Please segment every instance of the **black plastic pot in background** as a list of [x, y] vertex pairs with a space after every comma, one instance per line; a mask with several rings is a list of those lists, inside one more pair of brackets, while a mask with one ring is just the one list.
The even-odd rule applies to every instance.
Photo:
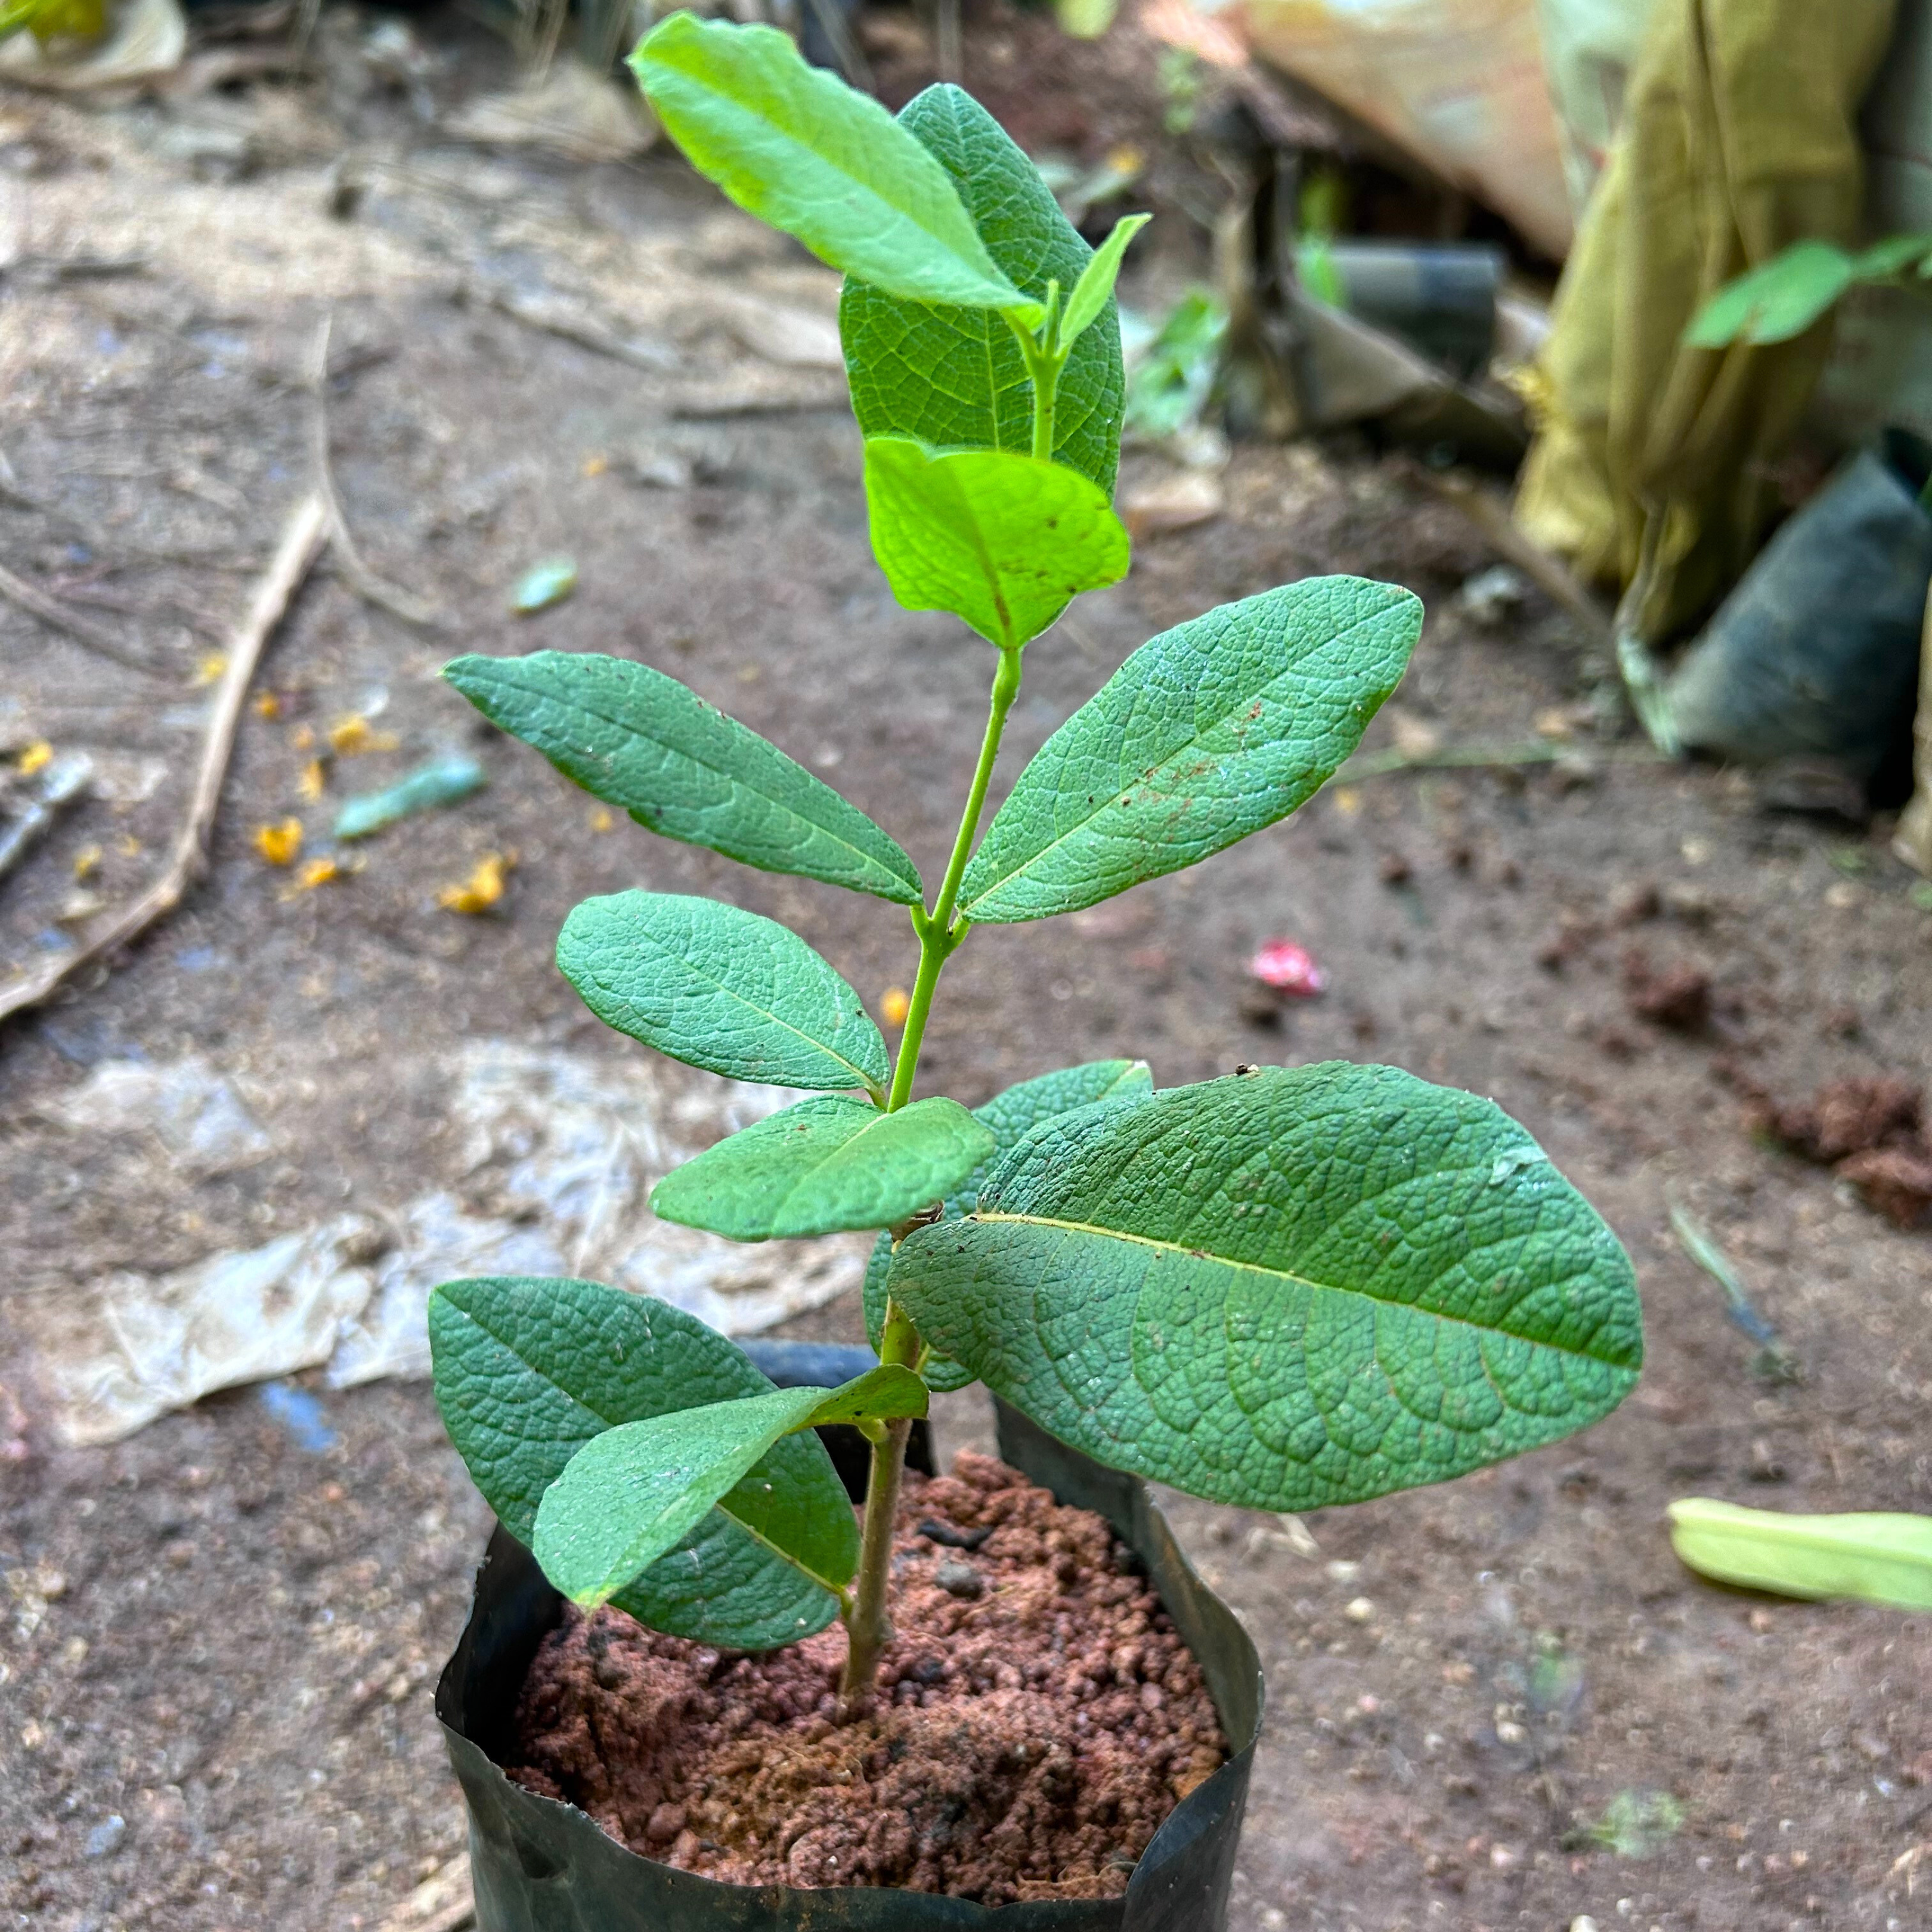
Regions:
[[[1202, 1666], [1232, 1752], [1228, 1761], [1175, 1808], [1154, 1836], [1119, 1900], [1024, 1902], [993, 1908], [955, 1898], [891, 1888], [750, 1887], [723, 1884], [641, 1857], [610, 1838], [581, 1810], [524, 1790], [501, 1771], [520, 1689], [538, 1644], [562, 1617], [563, 1603], [524, 1548], [499, 1528], [478, 1574], [470, 1620], [438, 1686], [436, 1708], [467, 1804], [478, 1932], [1222, 1932], [1264, 1695], [1259, 1659], [1246, 1630], [1193, 1572], [1142, 1482], [1100, 1465], [1000, 1405], [998, 1444], [1002, 1457], [1066, 1503], [1099, 1513], [1143, 1562], [1159, 1596]], [[755, 1346], [749, 1352], [775, 1381], [835, 1384], [874, 1364], [869, 1350], [814, 1351], [812, 1360], [778, 1358]]]
[[1831, 481], [1780, 526], [1684, 658], [1667, 686], [1665, 698], [1676, 734], [1682, 745], [1757, 768], [1790, 760], [1820, 760], [1877, 790], [1888, 763], [1909, 790], [1910, 743], [1928, 582], [1932, 580], [1932, 520], [1917, 496], [1923, 478], [1901, 474], [1903, 451], [1859, 452], [1844, 460]]

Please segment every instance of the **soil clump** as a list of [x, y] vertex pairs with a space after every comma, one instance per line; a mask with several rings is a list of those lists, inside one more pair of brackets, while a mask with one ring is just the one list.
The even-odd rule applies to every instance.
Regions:
[[1224, 1761], [1226, 1745], [1201, 1672], [1128, 1550], [1097, 1514], [1065, 1506], [994, 1458], [962, 1451], [950, 1478], [908, 1476], [895, 1543], [893, 1613], [898, 1634], [883, 1661], [873, 1709], [842, 1726], [835, 1718], [844, 1637], [837, 1626], [790, 1648], [752, 1657], [650, 1632], [618, 1612], [568, 1612], [534, 1658], [519, 1704], [513, 1778], [528, 1789], [577, 1804], [632, 1850], [709, 1877], [740, 1884], [894, 1886], [1000, 1904], [1022, 1899], [1116, 1897], [1167, 1813]]

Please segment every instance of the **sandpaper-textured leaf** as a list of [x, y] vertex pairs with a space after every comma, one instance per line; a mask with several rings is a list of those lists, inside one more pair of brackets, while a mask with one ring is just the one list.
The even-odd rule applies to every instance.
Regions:
[[[1032, 446], [1033, 391], [1020, 347], [1001, 316], [986, 310], [904, 302], [859, 278], [846, 282], [839, 316], [854, 411], [865, 435], [909, 436], [934, 447], [996, 448], [1030, 453]], [[926, 89], [903, 110], [899, 121], [945, 167], [995, 262], [1028, 296], [1043, 301], [1049, 278], [1071, 290], [1094, 254], [1067, 221], [1030, 160], [977, 102], [958, 87], [940, 84]], [[1112, 494], [1117, 470], [1125, 384], [1117, 308], [1112, 299], [1073, 346], [1057, 386], [1054, 455]]]
[[983, 449], [935, 451], [904, 437], [874, 437], [865, 444], [865, 480], [874, 553], [899, 603], [907, 609], [950, 610], [997, 646], [1022, 647], [1054, 623], [1076, 595], [1119, 581], [1129, 568], [1130, 541], [1102, 489], [1068, 466], [1013, 452]]
[[1156, 637], [1131, 655], [1098, 693], [1058, 729], [1023, 771], [968, 866], [959, 894], [959, 911], [973, 922], [1017, 922], [1078, 909], [1209, 856], [1293, 812], [1335, 771], [1400, 679], [1421, 630], [1421, 603], [1408, 590], [1348, 576], [1306, 580], [1220, 608]]
[[1604, 1416], [1634, 1384], [1641, 1362], [1640, 1314], [1630, 1264], [1610, 1231], [1523, 1130], [1490, 1102], [1390, 1069], [1333, 1064], [1242, 1075], [1160, 1093], [1131, 1106], [1088, 1108], [1039, 1126], [994, 1170], [971, 1217], [914, 1230], [896, 1252], [888, 1286], [926, 1337], [1054, 1435], [1109, 1464], [1240, 1507], [1301, 1510], [1450, 1478], [1564, 1436]]
[[638, 46], [630, 62], [654, 110], [692, 164], [748, 212], [795, 236], [830, 266], [911, 301], [1036, 310], [995, 264], [943, 167], [876, 101], [805, 62], [789, 37], [769, 26], [705, 20], [681, 10], [663, 20]]
[[608, 1024], [682, 1062], [734, 1078], [812, 1089], [881, 1088], [890, 1069], [884, 1040], [850, 986], [806, 943], [775, 921], [706, 898], [634, 890], [585, 899], [570, 913], [557, 941], [557, 965], [592, 1011]]
[[[431, 1295], [428, 1314], [435, 1397], [452, 1442], [503, 1527], [529, 1546], [542, 1497], [584, 1444], [608, 1429], [682, 1408], [761, 1395], [772, 1386], [734, 1344], [668, 1304], [582, 1280], [496, 1277], [447, 1282]], [[843, 1586], [856, 1573], [859, 1535], [846, 1493], [818, 1438], [803, 1434], [777, 1442], [685, 1537], [614, 1600], [648, 1627], [707, 1643], [755, 1650], [776, 1648], [824, 1628], [837, 1615], [837, 1599], [812, 1577]]]
[[746, 1242], [892, 1226], [945, 1197], [993, 1150], [993, 1136], [956, 1102], [934, 1096], [887, 1114], [854, 1099], [827, 1097], [803, 1101], [742, 1130], [666, 1176], [653, 1192], [650, 1205], [661, 1217]]
[[807, 877], [910, 904], [922, 898], [919, 873], [904, 850], [864, 813], [766, 740], [704, 701], [678, 680], [643, 664], [603, 655], [544, 651], [518, 658], [459, 657], [442, 675], [494, 723], [538, 750], [576, 784], [660, 834], [712, 849], [766, 871]]
[[[787, 1435], [826, 1424], [925, 1415], [927, 1391], [916, 1375], [902, 1366], [878, 1367], [836, 1390], [810, 1387], [773, 1390], [760, 1395], [687, 1408], [609, 1429], [585, 1444], [544, 1494], [536, 1515], [533, 1550], [550, 1582], [582, 1608], [590, 1610], [611, 1600], [688, 1534]], [[848, 1579], [818, 1579], [830, 1586]]]
[[1689, 1497], [1669, 1505], [1672, 1547], [1688, 1567], [1717, 1581], [1804, 1599], [1858, 1598], [1911, 1610], [1932, 1610], [1932, 1517], [1900, 1513], [1802, 1514], [1751, 1509], [1712, 1498]]
[[[1144, 1060], [1119, 1059], [1090, 1063], [1060, 1070], [1012, 1085], [973, 1111], [974, 1117], [993, 1133], [994, 1149], [943, 1203], [944, 1216], [954, 1218], [974, 1211], [980, 1187], [998, 1160], [1042, 1121], [1102, 1101], [1143, 1099], [1154, 1092], [1150, 1071]], [[890, 1234], [882, 1233], [869, 1259], [862, 1297], [868, 1336], [875, 1351], [880, 1347], [887, 1300], [886, 1282], [892, 1252]], [[945, 1392], [964, 1387], [975, 1379], [970, 1372], [945, 1358], [930, 1358], [922, 1372], [928, 1387]]]

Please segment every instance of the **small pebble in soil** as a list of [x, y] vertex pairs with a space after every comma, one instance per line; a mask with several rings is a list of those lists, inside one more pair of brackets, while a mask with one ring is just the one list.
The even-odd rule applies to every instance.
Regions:
[[954, 1598], [963, 1600], [976, 1599], [983, 1593], [985, 1585], [980, 1572], [970, 1564], [961, 1561], [950, 1559], [937, 1565], [933, 1578], [938, 1587]]

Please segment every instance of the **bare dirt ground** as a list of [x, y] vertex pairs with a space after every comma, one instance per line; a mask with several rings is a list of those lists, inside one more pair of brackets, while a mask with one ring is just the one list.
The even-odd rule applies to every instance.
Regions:
[[[268, 652], [223, 798], [209, 879], [119, 966], [0, 1034], [0, 1438], [18, 1438], [0, 1478], [0, 1909], [51, 1932], [373, 1929], [462, 1846], [463, 1821], [430, 1706], [488, 1526], [419, 1382], [318, 1394], [320, 1430], [240, 1389], [99, 1449], [61, 1447], [32, 1342], [118, 1269], [157, 1272], [439, 1185], [488, 1193], [448, 1131], [452, 1058], [479, 1040], [526, 1042], [616, 1065], [640, 1052], [592, 1022], [549, 963], [554, 932], [578, 898], [635, 884], [719, 894], [796, 926], [872, 1002], [910, 976], [911, 934], [896, 914], [598, 821], [537, 758], [486, 735], [434, 672], [454, 650], [602, 649], [666, 668], [848, 790], [931, 870], [940, 862], [980, 728], [987, 654], [947, 621], [900, 612], [868, 560], [854, 434], [824, 357], [831, 278], [722, 207], [672, 158], [584, 169], [442, 146], [352, 58], [354, 16], [326, 14], [323, 78], [98, 111], [0, 98], [0, 176], [23, 220], [0, 313], [0, 528], [8, 568], [68, 594], [161, 667], [146, 680], [0, 606], [0, 746], [89, 749], [100, 788], [0, 893], [0, 957], [23, 970], [59, 944], [82, 848], [101, 848], [84, 887], [112, 905], [145, 881], [182, 808], [208, 698], [194, 683], [312, 470], [304, 370], [326, 309], [335, 310], [328, 428], [346, 513], [371, 567], [440, 610], [434, 631], [404, 624], [324, 563]], [[1721, 1932], [1932, 1925], [1932, 1628], [1922, 1616], [1725, 1594], [1677, 1566], [1663, 1510], [1685, 1492], [1799, 1509], [1932, 1509], [1932, 1237], [1894, 1232], [1831, 1180], [1750, 1137], [1739, 1078], [1792, 1096], [1846, 1072], [1932, 1076], [1932, 923], [1871, 834], [1762, 816], [1737, 780], [1633, 763], [1595, 735], [1608, 670], [1541, 600], [1485, 624], [1455, 594], [1490, 558], [1451, 511], [1359, 450], [1243, 448], [1218, 521], [1142, 544], [1131, 575], [1034, 648], [1000, 781], [1152, 632], [1226, 598], [1334, 568], [1400, 579], [1431, 610], [1414, 670], [1370, 742], [1533, 741], [1537, 724], [1576, 734], [1561, 767], [1397, 772], [1342, 785], [1232, 854], [1070, 920], [980, 933], [952, 965], [924, 1078], [968, 1102], [1068, 1060], [1138, 1052], [1165, 1084], [1256, 1061], [1374, 1057], [1496, 1096], [1603, 1209], [1640, 1268], [1650, 1363], [1638, 1394], [1590, 1434], [1501, 1469], [1290, 1528], [1181, 1500], [1182, 1535], [1257, 1635], [1273, 1687], [1236, 1898], [1238, 1932], [1461, 1932], [1595, 1923]], [[243, 1165], [193, 1172], [152, 1136], [78, 1134], [52, 1115], [101, 1064], [196, 1054], [238, 1084], [266, 1142]], [[337, 800], [449, 746], [483, 758], [488, 789], [373, 843], [360, 872], [294, 896], [250, 835], [293, 814], [319, 844]], [[1726, 1244], [1802, 1375], [1772, 1382], [1666, 1222], [1671, 1185]], [[1270, 1027], [1247, 1006], [1246, 958], [1277, 933], [1312, 948], [1332, 989]], [[1713, 1018], [1685, 1036], [1630, 1014], [1624, 958], [1708, 970]], [[321, 802], [302, 794], [310, 734], [355, 713], [395, 746], [335, 760]], [[578, 560], [578, 594], [534, 620], [507, 614], [515, 576], [560, 550]], [[464, 918], [436, 899], [492, 850], [517, 858], [496, 914]], [[1018, 27], [995, 19], [970, 45], [968, 81], [1012, 67]], [[563, 315], [630, 344], [627, 362], [536, 324]], [[500, 79], [503, 57], [450, 22], [430, 36]], [[954, 1442], [985, 1440], [984, 1413], [962, 1397], [942, 1419]], [[850, 1298], [800, 1326], [856, 1338]]]

